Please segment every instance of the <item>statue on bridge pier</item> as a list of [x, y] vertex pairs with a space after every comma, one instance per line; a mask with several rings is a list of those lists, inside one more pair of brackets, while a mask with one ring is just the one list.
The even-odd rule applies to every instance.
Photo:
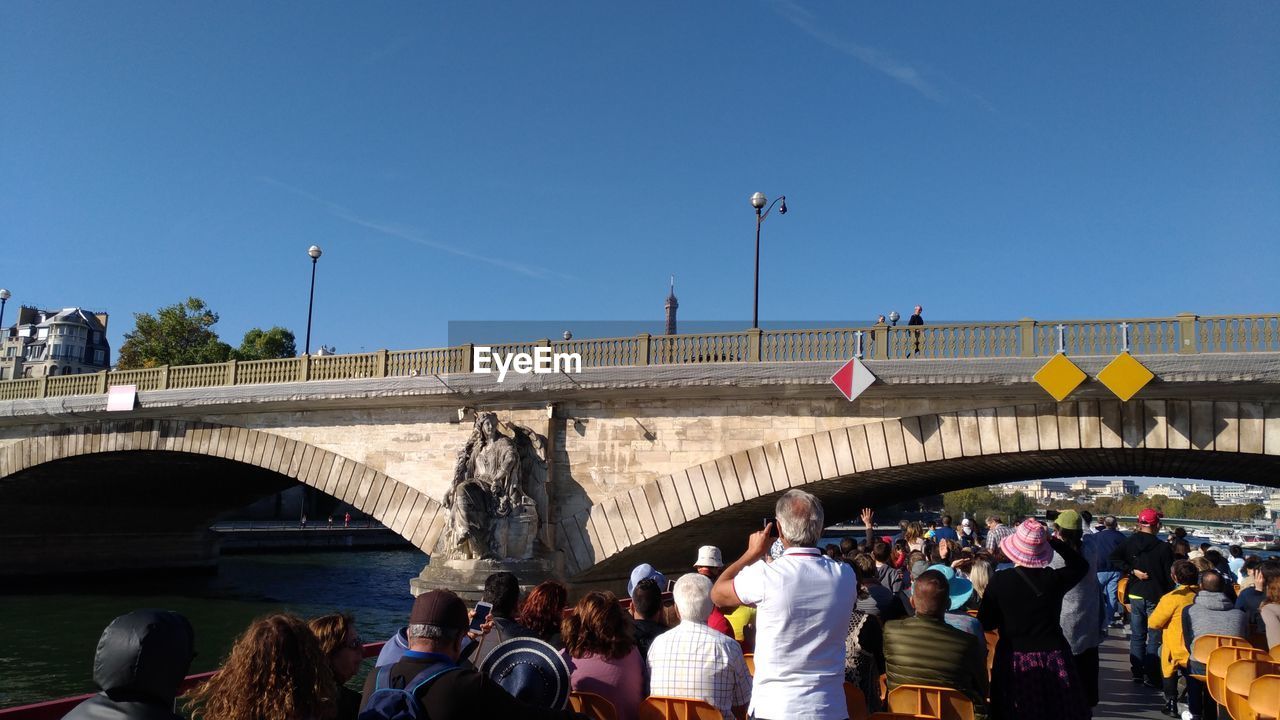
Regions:
[[[533, 558], [535, 538], [550, 547], [547, 535], [548, 505], [546, 482], [546, 439], [525, 426], [499, 422], [495, 412], [481, 412], [477, 416], [473, 433], [457, 457], [452, 484], [444, 499], [448, 522], [444, 551], [446, 558], [465, 560], [527, 560]], [[503, 424], [512, 435], [501, 432]]]

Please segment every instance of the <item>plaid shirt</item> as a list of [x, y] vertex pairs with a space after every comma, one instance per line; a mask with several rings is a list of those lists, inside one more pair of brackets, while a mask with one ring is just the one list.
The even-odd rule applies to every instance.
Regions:
[[650, 693], [654, 695], [692, 698], [704, 700], [719, 709], [726, 720], [733, 720], [732, 707], [747, 705], [751, 697], [752, 679], [747, 669], [740, 645], [734, 640], [704, 624], [686, 621], [655, 638], [648, 654], [650, 670]]
[[994, 551], [1002, 540], [1014, 533], [1014, 529], [1004, 524], [1000, 524], [988, 532], [986, 543], [986, 549], [989, 551]]

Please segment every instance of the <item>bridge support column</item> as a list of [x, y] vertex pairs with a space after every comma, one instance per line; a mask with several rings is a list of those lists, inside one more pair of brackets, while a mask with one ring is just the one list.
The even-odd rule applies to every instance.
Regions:
[[1180, 341], [1178, 351], [1181, 354], [1196, 354], [1198, 351], [1196, 333], [1196, 327], [1198, 319], [1197, 315], [1193, 313], [1181, 313], [1177, 316], [1179, 323], [1179, 333]]

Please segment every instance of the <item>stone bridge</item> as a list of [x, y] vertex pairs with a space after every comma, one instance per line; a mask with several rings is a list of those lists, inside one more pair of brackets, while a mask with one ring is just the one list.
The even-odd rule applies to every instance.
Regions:
[[[455, 453], [466, 442], [475, 410], [490, 410], [548, 435], [552, 520], [564, 576], [597, 584], [617, 579], [642, 560], [673, 569], [687, 566], [692, 547], [713, 542], [734, 553], [786, 488], [803, 487], [823, 497], [831, 522], [853, 516], [861, 506], [1003, 481], [1083, 475], [1140, 475], [1231, 480], [1277, 485], [1280, 456], [1280, 348], [1247, 348], [1256, 351], [1137, 354], [1157, 378], [1126, 404], [1092, 379], [1059, 404], [1030, 379], [1046, 358], [1021, 356], [867, 360], [879, 381], [853, 403], [839, 396], [828, 380], [839, 361], [708, 361], [587, 367], [579, 374], [496, 376], [457, 372], [142, 390], [134, 411], [107, 413], [104, 396], [95, 392], [0, 400], [0, 542], [5, 572], [31, 572], [22, 560], [106, 565], [112, 558], [137, 566], [158, 549], [198, 557], [197, 536], [216, 515], [300, 482], [348, 502], [430, 553], [445, 526], [439, 502], [449, 484]], [[1100, 354], [1072, 358], [1092, 378], [1111, 358]]]

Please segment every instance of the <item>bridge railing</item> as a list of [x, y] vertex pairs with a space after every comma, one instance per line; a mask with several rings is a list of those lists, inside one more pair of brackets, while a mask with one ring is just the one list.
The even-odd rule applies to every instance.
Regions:
[[[1057, 352], [1060, 331], [1065, 352], [1078, 356], [1112, 356], [1123, 350], [1127, 333], [1128, 349], [1135, 354], [1170, 354], [1280, 352], [1280, 314], [1199, 316], [1186, 314], [1170, 317], [1092, 320], [990, 322], [848, 328], [781, 330], [746, 330], [737, 332], [595, 338], [554, 341], [547, 339], [490, 346], [493, 354], [532, 353], [547, 347], [554, 353], [578, 353], [584, 367], [608, 367], [765, 362], [816, 362], [845, 360], [859, 352], [868, 360], [1046, 357]], [[117, 385], [137, 385], [141, 391], [221, 386], [466, 373], [472, 371], [473, 345], [442, 348], [317, 356], [269, 360], [108, 371], [92, 374], [0, 381], [0, 401], [100, 394]]]

